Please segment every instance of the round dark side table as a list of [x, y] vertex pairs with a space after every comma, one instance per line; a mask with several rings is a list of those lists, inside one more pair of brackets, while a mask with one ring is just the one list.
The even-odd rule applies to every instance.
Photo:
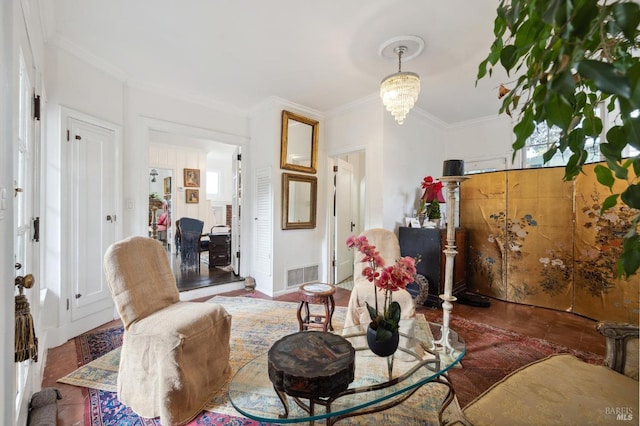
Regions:
[[298, 405], [310, 414], [314, 416], [314, 403], [325, 404], [321, 398], [331, 397], [345, 391], [354, 379], [355, 371], [355, 350], [350, 342], [341, 336], [327, 332], [312, 331], [308, 332], [300, 332], [285, 336], [276, 342], [268, 351], [268, 374], [275, 390], [283, 405], [285, 412], [280, 418], [288, 418], [289, 408], [286, 395], [296, 398], [304, 398], [309, 400], [309, 406], [297, 400]]

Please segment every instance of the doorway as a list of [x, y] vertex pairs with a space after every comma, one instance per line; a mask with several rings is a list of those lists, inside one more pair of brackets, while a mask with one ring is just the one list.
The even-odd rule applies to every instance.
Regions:
[[161, 242], [167, 251], [169, 256], [175, 248], [175, 244], [172, 244], [174, 232], [173, 231], [172, 208], [173, 173], [173, 169], [157, 168], [153, 167], [149, 169], [149, 211], [148, 216], [149, 232], [149, 236]]
[[[149, 185], [148, 193], [149, 213], [145, 215], [149, 225], [149, 235], [153, 237], [155, 225], [156, 238], [164, 243], [165, 235], [159, 233], [162, 213], [167, 209], [170, 225], [167, 230], [166, 243], [178, 288], [180, 292], [242, 281], [240, 273], [240, 241], [241, 179], [240, 154], [242, 145], [216, 141], [221, 137], [214, 132], [148, 119], [147, 138], [149, 143], [147, 173]], [[180, 246], [175, 239], [179, 231], [178, 221], [187, 217], [203, 221], [200, 260], [197, 268], [182, 268]], [[197, 184], [185, 181], [186, 170], [197, 171]], [[169, 178], [171, 187], [169, 191], [164, 191]], [[196, 193], [195, 201], [186, 195]], [[157, 214], [154, 226], [154, 206]]]
[[346, 248], [346, 240], [351, 235], [359, 235], [364, 229], [365, 159], [365, 151], [358, 151], [333, 158], [334, 169], [333, 238], [333, 267], [332, 274], [334, 283], [344, 288], [351, 289], [353, 285], [353, 251]]

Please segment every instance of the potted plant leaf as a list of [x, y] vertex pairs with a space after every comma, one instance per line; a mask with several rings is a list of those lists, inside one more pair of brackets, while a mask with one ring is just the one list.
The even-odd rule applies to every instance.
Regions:
[[[640, 209], [640, 155], [624, 158], [627, 146], [640, 150], [640, 58], [638, 54], [639, 42], [640, 5], [636, 1], [558, 0], [501, 0], [497, 8], [497, 15], [493, 24], [494, 40], [487, 57], [480, 63], [477, 76], [478, 80], [491, 75], [494, 67], [501, 66], [512, 81], [500, 85], [498, 95], [502, 100], [500, 111], [514, 117], [514, 155], [525, 147], [527, 140], [538, 124], [545, 123], [548, 128], [558, 127], [561, 135], [559, 142], [552, 144], [543, 156], [545, 164], [558, 152], [568, 155], [564, 179], [568, 181], [580, 174], [588, 156], [586, 139], [600, 137], [603, 130], [603, 121], [597, 112], [601, 106], [607, 109], [611, 125], [599, 144], [600, 154], [607, 164], [594, 167], [597, 181], [607, 187], [612, 194], [602, 202], [601, 214], [620, 202], [634, 209]], [[636, 214], [623, 238], [621, 255], [618, 264], [618, 275], [630, 276], [640, 267], [640, 236], [638, 229], [640, 214]], [[625, 190], [613, 194], [614, 183], [623, 181]]]

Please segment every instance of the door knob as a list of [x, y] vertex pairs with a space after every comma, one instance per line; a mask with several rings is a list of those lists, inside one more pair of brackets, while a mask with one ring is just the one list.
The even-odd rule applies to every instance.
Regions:
[[24, 276], [17, 276], [14, 281], [14, 285], [18, 286], [19, 288], [20, 293], [22, 294], [23, 287], [24, 288], [32, 288], [35, 281], [34, 276], [31, 274], [27, 274]]

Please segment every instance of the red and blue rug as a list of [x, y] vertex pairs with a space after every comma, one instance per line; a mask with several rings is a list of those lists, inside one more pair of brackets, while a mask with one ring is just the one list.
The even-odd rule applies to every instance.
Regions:
[[[468, 351], [462, 361], [463, 368], [450, 370], [449, 376], [454, 386], [460, 406], [464, 406], [484, 390], [511, 372], [531, 362], [554, 353], [570, 353], [589, 363], [600, 364], [604, 361], [600, 355], [572, 349], [541, 339], [532, 338], [510, 331], [464, 319], [453, 315], [451, 325], [465, 340]], [[242, 366], [258, 353], [269, 347], [272, 342], [284, 333], [297, 331], [296, 303], [262, 301], [246, 298], [228, 298], [218, 297], [218, 301], [233, 315], [232, 336], [243, 336], [237, 341], [232, 341], [232, 365]], [[142, 418], [120, 403], [115, 392], [96, 389], [86, 384], [67, 382], [79, 386], [86, 386], [85, 426], [122, 425], [139, 426], [160, 425], [159, 420]], [[344, 424], [406, 424], [419, 425], [432, 424], [425, 412], [436, 410], [442, 400], [437, 398], [435, 394], [419, 395], [419, 403], [412, 404], [408, 401], [400, 406], [377, 414], [380, 418], [355, 417]], [[84, 365], [113, 351], [122, 345], [123, 328], [115, 327], [84, 334], [75, 338], [79, 364]], [[225, 404], [215, 404], [218, 410], [201, 412], [189, 425], [267, 425], [231, 414], [234, 410], [219, 409]], [[115, 376], [117, 379], [117, 362], [112, 360], [107, 367], [113, 371], [105, 389], [115, 389]], [[86, 378], [94, 381], [106, 378], [109, 371], [103, 373], [90, 373]], [[436, 311], [427, 318], [438, 323], [441, 313]], [[256, 315], [262, 318], [260, 332], [255, 332]], [[412, 409], [420, 410], [426, 417], [421, 419]], [[339, 322], [344, 315], [337, 315]], [[337, 314], [341, 314], [344, 308], [340, 308]]]
[[[139, 416], [119, 401], [115, 392], [110, 392], [89, 388], [84, 388], [88, 393], [88, 402], [85, 408], [85, 425], [90, 426], [161, 426], [159, 419], [148, 419]], [[83, 365], [104, 355], [122, 345], [123, 327], [114, 327], [81, 335], [76, 338], [76, 345], [79, 363]], [[190, 422], [189, 426], [199, 425], [203, 426], [224, 425], [234, 426], [257, 425], [267, 425], [267, 423], [261, 423], [249, 419], [223, 414], [204, 411]]]

